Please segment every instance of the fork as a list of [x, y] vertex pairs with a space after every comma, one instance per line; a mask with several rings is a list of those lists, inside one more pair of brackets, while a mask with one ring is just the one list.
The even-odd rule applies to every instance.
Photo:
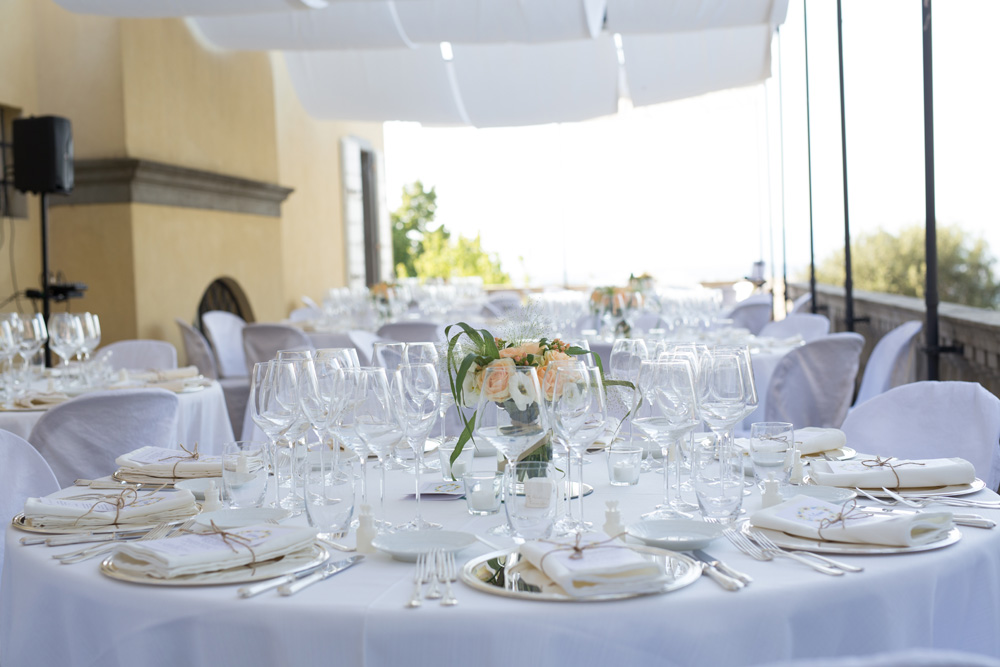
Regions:
[[[104, 544], [94, 547], [90, 547], [65, 554], [54, 555], [53, 558], [59, 560], [61, 564], [74, 564], [112, 551], [118, 546], [118, 542], [109, 544]], [[171, 526], [167, 523], [160, 523], [144, 535], [134, 541], [144, 541], [158, 539], [167, 535], [171, 530]]]
[[422, 590], [424, 579], [424, 571], [427, 566], [427, 553], [419, 553], [417, 559], [413, 579], [413, 588], [411, 596], [405, 606], [408, 608], [416, 608], [421, 606]]
[[440, 604], [443, 606], [456, 606], [458, 602], [453, 593], [451, 582], [457, 580], [457, 567], [454, 553], [450, 551], [446, 553], [440, 553], [440, 575], [445, 584], [445, 594]]
[[431, 582], [431, 588], [426, 595], [426, 599], [440, 599], [442, 595], [439, 585], [441, 579], [442, 551], [438, 549], [434, 549], [428, 555], [427, 565], [424, 579], [424, 583]]
[[835, 569], [815, 562], [796, 554], [779, 550], [774, 551], [763, 548], [735, 529], [730, 528], [725, 530], [723, 534], [742, 552], [760, 561], [771, 561], [776, 556], [786, 557], [808, 566], [822, 573], [834, 576], [844, 575], [844, 570]]
[[750, 531], [749, 535], [751, 539], [755, 541], [762, 547], [772, 551], [792, 553], [815, 559], [835, 568], [850, 572], [863, 572], [864, 568], [852, 565], [826, 557], [822, 555], [810, 552], [795, 550], [784, 550], [763, 533], [759, 531]]

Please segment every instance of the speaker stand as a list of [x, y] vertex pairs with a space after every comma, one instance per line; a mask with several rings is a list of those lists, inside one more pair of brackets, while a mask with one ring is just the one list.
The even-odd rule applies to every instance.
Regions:
[[[41, 220], [42, 277], [41, 285], [42, 297], [42, 311], [46, 326], [48, 327], [51, 313], [49, 275], [49, 256], [48, 239], [49, 235], [48, 218], [48, 193], [42, 192], [40, 196]], [[50, 344], [47, 336], [45, 344], [45, 367], [51, 368], [52, 364]]]

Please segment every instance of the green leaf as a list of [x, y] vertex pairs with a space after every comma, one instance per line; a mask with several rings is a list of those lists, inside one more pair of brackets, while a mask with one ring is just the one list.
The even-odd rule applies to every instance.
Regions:
[[470, 419], [466, 420], [460, 408], [459, 412], [465, 422], [465, 427], [459, 437], [458, 441], [450, 459], [450, 464], [454, 465], [463, 451], [465, 444], [471, 440], [474, 442], [472, 435], [477, 414], [474, 411]]
[[500, 357], [494, 337], [485, 329], [481, 330], [483, 337], [482, 336], [483, 343], [483, 349], [484, 353], [494, 359], [499, 359]]

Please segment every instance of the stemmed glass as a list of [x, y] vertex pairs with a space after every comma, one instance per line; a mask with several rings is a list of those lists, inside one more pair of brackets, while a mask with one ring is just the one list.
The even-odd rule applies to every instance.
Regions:
[[390, 386], [383, 368], [378, 368], [366, 376], [367, 389], [364, 400], [359, 404], [355, 429], [371, 453], [376, 456], [380, 464], [379, 514], [382, 518], [378, 523], [380, 527], [388, 529], [390, 524], [386, 519], [384, 502], [386, 483], [386, 460], [400, 440], [402, 430], [397, 405], [390, 392]]
[[420, 508], [421, 469], [423, 465], [423, 456], [426, 440], [438, 415], [440, 396], [437, 372], [434, 364], [403, 364], [398, 368], [397, 390], [399, 417], [404, 427], [405, 437], [414, 454], [415, 460], [417, 510], [415, 518], [411, 522], [400, 527], [400, 530], [417, 530], [441, 528], [440, 524], [426, 522], [422, 518]]
[[273, 400], [272, 393], [272, 364], [277, 362], [269, 361], [255, 363], [250, 375], [251, 381], [249, 400], [249, 406], [252, 420], [268, 439], [268, 448], [272, 472], [275, 476], [275, 495], [274, 506], [279, 508], [281, 498], [277, 483], [277, 459], [276, 455], [277, 441], [283, 429], [282, 424], [264, 416], [270, 414], [269, 406]]
[[19, 345], [19, 354], [24, 361], [25, 375], [25, 382], [31, 382], [31, 361], [46, 342], [48, 335], [43, 315], [36, 313], [28, 318], [22, 318], [22, 333]]
[[[298, 370], [295, 362], [277, 359], [270, 362], [266, 375], [258, 394], [252, 394], [259, 419], [263, 420], [269, 425], [261, 427], [270, 439], [274, 433], [273, 461], [279, 506], [297, 514], [302, 508], [302, 500], [296, 492], [296, 464], [301, 455], [296, 450], [296, 443], [304, 434], [309, 425], [302, 412], [298, 390]], [[290, 490], [282, 497], [281, 489], [286, 486]], [[288, 469], [284, 471], [286, 460]]]
[[321, 348], [316, 350], [314, 356], [316, 361], [331, 359], [337, 361], [342, 369], [350, 367], [359, 368], [360, 363], [356, 348], [350, 347], [345, 347], [343, 348]]
[[[664, 501], [651, 512], [643, 515], [643, 519], [667, 519], [691, 516], [679, 509], [681, 502], [679, 491], [680, 469], [677, 451], [679, 440], [698, 425], [697, 415], [698, 405], [691, 365], [688, 359], [675, 358], [670, 360], [643, 363], [639, 380], [642, 394], [649, 399], [650, 416], [636, 419], [635, 424], [652, 439], [660, 443], [664, 464]], [[675, 476], [675, 484], [671, 485], [671, 465]]]
[[385, 369], [389, 373], [394, 372], [400, 364], [405, 362], [405, 357], [407, 344], [400, 342], [378, 342], [373, 345], [373, 352], [372, 359], [374, 365]]
[[730, 466], [730, 457], [740, 455], [735, 452], [734, 437], [735, 424], [745, 416], [748, 392], [745, 384], [740, 355], [716, 352], [709, 358], [705, 372], [705, 392], [700, 406], [702, 418], [718, 438], [718, 447], [720, 466]]
[[332, 425], [343, 407], [344, 391], [344, 378], [341, 363], [331, 355], [323, 355], [310, 364], [303, 364], [298, 378], [299, 388], [299, 398], [304, 415], [317, 436], [320, 446], [310, 449], [319, 453], [320, 465], [324, 465], [326, 456], [330, 456], [333, 464], [329, 469], [336, 473], [339, 469], [339, 444], [333, 434]]
[[367, 493], [367, 477], [369, 448], [358, 429], [359, 420], [363, 421], [365, 417], [365, 402], [368, 398], [369, 388], [373, 386], [372, 376], [380, 374], [384, 377], [385, 372], [383, 368], [364, 367], [342, 369], [344, 381], [343, 392], [343, 406], [333, 426], [333, 431], [344, 445], [361, 460], [361, 484], [362, 504], [368, 504]]
[[85, 384], [89, 385], [91, 382], [88, 371], [89, 362], [91, 354], [97, 349], [101, 339], [101, 330], [98, 315], [88, 312], [79, 315], [80, 322], [82, 327], [84, 336], [81, 344], [77, 352], [81, 360], [82, 376]]
[[[496, 363], [485, 368], [483, 372], [482, 389], [477, 406], [474, 437], [483, 439], [496, 448], [506, 459], [508, 476], [516, 480], [516, 462], [519, 457], [542, 442], [548, 436], [550, 427], [549, 416], [544, 407], [541, 389], [536, 369], [532, 366], [513, 366], [509, 364]], [[510, 526], [506, 525], [490, 530], [491, 534], [512, 534]], [[509, 492], [508, 485], [504, 484], [505, 496]]]
[[[63, 361], [60, 365], [64, 374], [68, 372], [69, 360], [83, 345], [84, 333], [81, 321], [74, 313], [55, 313], [50, 316], [48, 325], [50, 349]], [[65, 378], [61, 378], [64, 387], [66, 385]]]
[[405, 349], [402, 363], [415, 364], [422, 364], [424, 363], [436, 365], [439, 360], [441, 355], [437, 344], [430, 342], [412, 342], [405, 344]]
[[[638, 339], [616, 339], [613, 345], [609, 361], [610, 374], [612, 378], [618, 380], [626, 380], [635, 384], [637, 380], [641, 363], [649, 358], [645, 341]], [[629, 415], [629, 438], [630, 444], [634, 439], [634, 411], [638, 403], [638, 395], [633, 392], [633, 399], [630, 403], [633, 412]], [[654, 469], [649, 459], [649, 449], [645, 446], [646, 454], [642, 463], [642, 470], [647, 472]], [[627, 391], [626, 387], [621, 389], [622, 392]]]
[[0, 366], [0, 376], [2, 376], [4, 381], [4, 397], [8, 400], [13, 399], [12, 390], [13, 370], [13, 360], [19, 348], [19, 336], [15, 334], [15, 330], [10, 320], [6, 319], [0, 319], [0, 359], [6, 362], [6, 370]]

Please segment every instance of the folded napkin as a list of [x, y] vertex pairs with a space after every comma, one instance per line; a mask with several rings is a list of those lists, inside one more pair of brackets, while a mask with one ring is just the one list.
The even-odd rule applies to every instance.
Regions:
[[90, 528], [112, 526], [147, 525], [163, 522], [183, 520], [198, 513], [198, 508], [190, 491], [181, 489], [174, 491], [164, 491], [156, 492], [125, 490], [121, 492], [99, 492], [93, 491], [75, 494], [61, 492], [40, 498], [28, 498], [25, 503], [24, 511], [26, 522], [35, 527], [48, 528]]
[[126, 371], [127, 377], [122, 379], [146, 382], [163, 382], [197, 377], [200, 373], [196, 366], [191, 365], [185, 367], [173, 369], [151, 370], [130, 370]]
[[205, 532], [185, 533], [177, 537], [125, 543], [119, 548], [116, 567], [127, 573], [165, 579], [185, 575], [212, 572], [243, 566], [251, 567], [305, 549], [315, 541], [316, 530], [308, 527], [284, 526], [272, 524], [259, 524], [250, 526]]
[[168, 481], [174, 479], [213, 477], [222, 477], [222, 460], [220, 456], [210, 456], [198, 454], [196, 450], [174, 449], [146, 446], [120, 456], [116, 460], [120, 474], [127, 479], [150, 478], [155, 484], [155, 480]]
[[971, 463], [958, 457], [914, 460], [865, 456], [848, 461], [812, 461], [810, 475], [818, 484], [826, 486], [873, 488], [916, 488], [966, 484], [972, 483], [976, 479], [975, 470]]
[[14, 408], [29, 409], [47, 408], [69, 400], [69, 396], [62, 393], [32, 393], [14, 400], [13, 404]]
[[801, 455], [809, 455], [838, 449], [844, 447], [847, 441], [845, 433], [839, 429], [833, 428], [803, 427], [794, 429], [794, 434], [796, 446]]
[[[527, 542], [519, 547], [520, 554], [557, 584], [568, 594], [574, 597], [646, 591], [656, 587], [665, 577], [658, 565], [646, 559], [618, 541], [610, 541], [607, 535], [599, 533], [589, 533], [583, 537], [580, 544], [581, 552], [575, 551], [576, 538], [546, 542], [541, 541]], [[583, 553], [581, 558], [571, 558], [576, 553]]]
[[755, 527], [770, 529], [809, 539], [902, 547], [916, 546], [931, 543], [941, 539], [953, 526], [951, 512], [923, 512], [903, 515], [889, 514], [870, 514], [852, 503], [842, 504], [832, 503], [802, 495], [798, 495], [785, 502], [756, 512], [750, 518], [750, 523]]

